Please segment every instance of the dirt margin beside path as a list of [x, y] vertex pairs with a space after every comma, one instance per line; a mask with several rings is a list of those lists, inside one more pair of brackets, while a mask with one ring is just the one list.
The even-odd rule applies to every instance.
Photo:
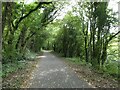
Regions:
[[[33, 59], [35, 60], [27, 60], [23, 62], [23, 63], [27, 64], [25, 66], [25, 68], [17, 70], [16, 72], [10, 73], [7, 77], [3, 78], [2, 83], [2, 88], [23, 88], [27, 86], [27, 83], [30, 77], [33, 70], [35, 69], [38, 62], [38, 59]], [[42, 52], [39, 54], [42, 55]]]
[[30, 74], [35, 67], [37, 62], [37, 60], [35, 61], [26, 61], [25, 64], [26, 62], [26, 67], [23, 69], [21, 69], [8, 75], [7, 77], [3, 78], [2, 84], [2, 88], [20, 88], [25, 85], [25, 81], [28, 80], [28, 79], [30, 75]]
[[69, 60], [54, 52], [51, 53], [59, 57], [60, 59], [61, 57], [61, 60], [65, 62], [70, 68], [74, 70], [79, 78], [82, 78], [95, 88], [118, 88], [119, 87], [120, 88], [117, 80], [115, 80], [112, 76], [106, 75], [95, 70], [90, 67], [91, 66], [80, 64], [76, 64], [71, 61], [69, 61]]

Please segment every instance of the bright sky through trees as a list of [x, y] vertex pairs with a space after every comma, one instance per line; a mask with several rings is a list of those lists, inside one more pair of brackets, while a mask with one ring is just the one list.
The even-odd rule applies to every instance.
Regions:
[[[75, 1], [77, 1], [77, 0], [70, 0], [70, 5], [69, 5], [64, 8], [63, 12], [61, 12], [62, 14], [57, 18], [62, 19], [66, 13], [67, 11], [72, 10], [72, 6], [75, 6], [76, 3]], [[113, 0], [110, 0], [108, 7], [109, 9], [113, 9], [114, 12], [118, 12], [118, 4], [117, 4], [120, 0], [115, 0], [113, 1]], [[65, 12], [63, 13], [63, 12]]]
[[[117, 12], [118, 10], [118, 4], [117, 4], [120, 0], [110, 0], [108, 7], [108, 8], [113, 9], [113, 11]], [[77, 3], [75, 2], [79, 0], [70, 0], [70, 5], [65, 7], [65, 11], [71, 10], [72, 9], [72, 5], [73, 6]], [[36, 1], [37, 0], [25, 0], [25, 3], [28, 4], [29, 4]], [[63, 13], [61, 17], [65, 15]]]
[[25, 0], [25, 4], [29, 4], [35, 1], [36, 0]]
[[[56, 19], [63, 19], [63, 18], [66, 14], [67, 12], [72, 10], [72, 7], [76, 5], [76, 2], [79, 0], [70, 0], [70, 2], [69, 0], [70, 4], [65, 6], [63, 10], [61, 12], [59, 16], [58, 15]], [[113, 0], [115, 1], [111, 0], [110, 1], [108, 7], [108, 8], [113, 10], [113, 12], [118, 12], [118, 3], [120, 0]], [[25, 4], [29, 4], [36, 1], [37, 0], [25, 0]], [[112, 28], [111, 31], [111, 32], [115, 32], [119, 29]], [[116, 17], [118, 17], [117, 14]], [[53, 1], [54, 1], [55, 0], [53, 0]]]

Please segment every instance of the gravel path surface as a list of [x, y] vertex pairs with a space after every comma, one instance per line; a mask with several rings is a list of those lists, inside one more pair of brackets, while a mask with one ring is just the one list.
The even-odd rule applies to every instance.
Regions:
[[39, 62], [38, 63], [37, 68], [33, 71], [31, 80], [29, 81], [30, 85], [29, 83], [29, 88], [89, 88], [92, 87], [88, 85], [87, 82], [86, 82], [83, 80], [82, 79], [80, 80], [77, 76], [74, 71], [69, 68], [64, 62], [54, 55], [47, 51], [44, 51], [43, 56], [39, 56], [39, 58], [41, 58]]

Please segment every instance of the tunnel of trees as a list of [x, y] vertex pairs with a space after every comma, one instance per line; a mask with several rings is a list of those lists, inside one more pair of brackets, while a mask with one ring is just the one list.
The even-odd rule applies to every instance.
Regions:
[[[118, 46], [119, 38], [120, 34], [119, 36], [120, 31], [116, 30], [116, 26], [117, 28], [119, 23], [115, 12], [114, 12], [110, 9], [108, 9], [108, 2], [77, 2], [77, 5], [72, 7], [72, 10], [68, 11], [65, 16], [61, 19], [57, 19], [57, 17], [61, 15], [62, 9], [63, 9], [65, 5], [69, 5], [69, 3], [64, 1], [60, 1], [56, 2], [35, 2], [31, 4], [26, 4], [23, 2], [2, 2], [2, 62], [3, 66], [8, 64], [9, 63], [14, 63], [19, 61], [26, 60], [27, 58], [26, 54], [30, 52], [39, 53], [43, 49], [48, 50], [52, 50], [60, 54], [64, 57], [74, 58], [75, 57], [79, 57], [79, 60], [84, 61], [87, 63], [85, 64], [90, 64], [95, 68], [103, 68], [109, 61], [114, 60], [120, 60], [119, 55]], [[112, 28], [115, 28], [116, 31], [112, 32], [111, 31]], [[112, 64], [108, 65], [112, 67]], [[114, 46], [111, 44], [115, 44]]]

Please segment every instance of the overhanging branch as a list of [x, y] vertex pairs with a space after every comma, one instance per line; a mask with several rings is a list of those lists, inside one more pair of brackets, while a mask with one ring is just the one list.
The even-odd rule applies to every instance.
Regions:
[[32, 13], [35, 11], [44, 4], [49, 4], [53, 2], [39, 2], [39, 3], [35, 8], [31, 10], [25, 15], [21, 17], [20, 18], [16, 23], [15, 28], [16, 29], [17, 29], [20, 22], [27, 17]]
[[109, 38], [108, 43], [110, 41], [116, 36], [120, 33], [120, 31], [117, 32], [117, 33], [113, 35]]

